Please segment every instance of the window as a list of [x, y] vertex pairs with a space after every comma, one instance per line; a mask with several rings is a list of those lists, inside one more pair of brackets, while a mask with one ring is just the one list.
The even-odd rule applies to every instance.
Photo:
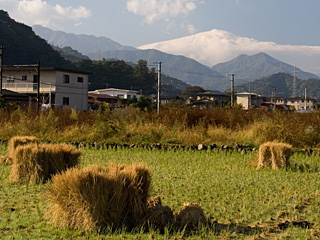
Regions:
[[27, 76], [25, 75], [23, 76], [22, 77], [22, 81], [26, 81], [27, 80]]
[[70, 79], [70, 76], [68, 75], [63, 75], [63, 83], [69, 83]]
[[68, 106], [69, 104], [69, 97], [63, 97], [63, 105], [64, 105]]
[[83, 77], [77, 77], [77, 82], [79, 83], [83, 83]]
[[127, 95], [127, 99], [131, 99], [131, 95]]
[[14, 76], [8, 76], [6, 77], [7, 83], [14, 83]]

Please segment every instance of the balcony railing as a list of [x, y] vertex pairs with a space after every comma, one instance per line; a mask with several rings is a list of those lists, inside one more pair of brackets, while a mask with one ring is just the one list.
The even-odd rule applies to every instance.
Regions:
[[[2, 88], [4, 89], [13, 91], [21, 93], [37, 93], [37, 83], [3, 83]], [[41, 83], [40, 86], [40, 92], [43, 93], [49, 93], [56, 90], [54, 84], [52, 87], [51, 83]]]

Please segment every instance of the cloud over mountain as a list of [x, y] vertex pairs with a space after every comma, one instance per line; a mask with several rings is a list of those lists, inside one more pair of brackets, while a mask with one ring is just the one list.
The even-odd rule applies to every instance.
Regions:
[[214, 29], [213, 30], [196, 34], [189, 36], [172, 40], [161, 42], [144, 45], [139, 47], [141, 49], [156, 49], [165, 52], [177, 55], [183, 55], [194, 59], [209, 66], [212, 66], [218, 63], [229, 61], [241, 54], [245, 54], [252, 55], [261, 52], [265, 52], [273, 57], [292, 65], [296, 65], [305, 71], [307, 71], [318, 74], [320, 73], [320, 68], [318, 63], [320, 62], [320, 46], [306, 46], [284, 45], [280, 45], [273, 42], [263, 42], [250, 38], [238, 36], [226, 31]]

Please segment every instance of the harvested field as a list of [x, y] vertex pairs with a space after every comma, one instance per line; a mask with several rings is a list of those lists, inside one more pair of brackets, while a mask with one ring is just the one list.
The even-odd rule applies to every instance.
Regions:
[[[186, 233], [173, 228], [162, 233], [158, 230], [151, 230], [145, 233], [139, 229], [107, 229], [102, 233], [89, 233], [83, 230], [61, 229], [52, 225], [44, 217], [47, 210], [47, 203], [44, 196], [46, 185], [10, 184], [8, 178], [11, 169], [11, 165], [0, 165], [0, 230], [2, 234], [10, 239], [121, 239], [320, 239], [320, 228], [318, 222], [320, 218], [319, 206], [320, 157], [304, 155], [295, 153], [290, 158], [290, 165], [286, 168], [281, 168], [276, 171], [265, 169], [257, 170], [252, 168], [248, 163], [249, 159], [257, 158], [258, 153], [243, 154], [236, 152], [224, 152], [160, 151], [156, 150], [148, 151], [141, 149], [118, 149], [98, 150], [84, 148], [82, 155], [81, 168], [94, 164], [107, 166], [109, 162], [130, 165], [135, 162], [140, 162], [148, 166], [152, 174], [152, 181], [150, 189], [150, 196], [161, 196], [161, 205], [170, 207], [174, 214], [178, 213], [184, 203], [193, 202], [201, 206], [207, 219], [207, 226], [199, 231]], [[0, 145], [0, 157], [6, 153], [5, 147]]]

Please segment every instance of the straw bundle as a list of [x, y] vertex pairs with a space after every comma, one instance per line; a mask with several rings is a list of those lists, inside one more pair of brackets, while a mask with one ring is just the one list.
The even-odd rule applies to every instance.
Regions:
[[33, 144], [35, 143], [18, 146], [14, 151], [12, 159], [12, 166], [11, 171], [9, 177], [10, 181], [15, 182], [22, 182], [26, 181], [30, 184], [35, 183], [39, 183], [46, 180], [50, 179], [52, 175], [64, 171], [68, 168], [76, 166], [78, 163], [81, 152], [66, 144]]
[[164, 232], [165, 228], [168, 227], [172, 226], [174, 223], [174, 217], [173, 212], [169, 206], [168, 206], [157, 205], [149, 209], [148, 214], [145, 219], [144, 221], [144, 225], [143, 226], [147, 229], [152, 228], [161, 232]]
[[8, 156], [12, 158], [15, 150], [18, 146], [24, 145], [32, 143], [36, 143], [35, 144], [39, 143], [38, 139], [36, 137], [32, 136], [15, 136], [10, 139], [8, 143]]
[[186, 231], [193, 231], [197, 230], [200, 225], [206, 226], [205, 225], [207, 224], [207, 220], [204, 213], [202, 209], [199, 205], [193, 203], [189, 203], [184, 205], [182, 209], [180, 210], [176, 216], [176, 223], [178, 228], [185, 228]]
[[97, 231], [102, 230], [109, 226], [116, 227], [114, 228], [125, 226], [129, 228], [135, 227], [139, 221], [145, 216], [147, 208], [147, 200], [151, 178], [148, 168], [142, 165], [135, 165], [129, 166], [110, 163], [108, 168], [96, 165], [87, 167], [82, 169], [73, 168], [68, 170], [61, 174], [55, 175], [52, 179], [52, 183], [47, 186], [46, 194], [49, 205], [48, 210], [46, 215], [50, 222], [61, 228], [65, 228], [82, 229], [88, 231]]
[[160, 232], [164, 232], [165, 228], [170, 226], [173, 225], [174, 221], [174, 216], [172, 211], [170, 207], [166, 206], [162, 206], [161, 202], [161, 198], [158, 196], [148, 199], [148, 210], [146, 215], [144, 219], [141, 220], [140, 227], [144, 229], [146, 231], [150, 229], [148, 228], [151, 228], [155, 230], [159, 230]]
[[290, 144], [275, 142], [269, 142], [262, 144], [259, 149], [259, 154], [257, 167], [258, 169], [264, 167], [271, 167], [272, 169], [276, 169], [286, 167], [289, 165], [289, 159], [290, 157], [293, 153], [292, 147]]
[[1, 157], [0, 160], [0, 164], [4, 164], [3, 163], [7, 164], [11, 164], [15, 149], [19, 146], [25, 145], [31, 143], [39, 143], [38, 139], [36, 137], [32, 136], [17, 136], [11, 138], [8, 143], [8, 152], [7, 156]]

